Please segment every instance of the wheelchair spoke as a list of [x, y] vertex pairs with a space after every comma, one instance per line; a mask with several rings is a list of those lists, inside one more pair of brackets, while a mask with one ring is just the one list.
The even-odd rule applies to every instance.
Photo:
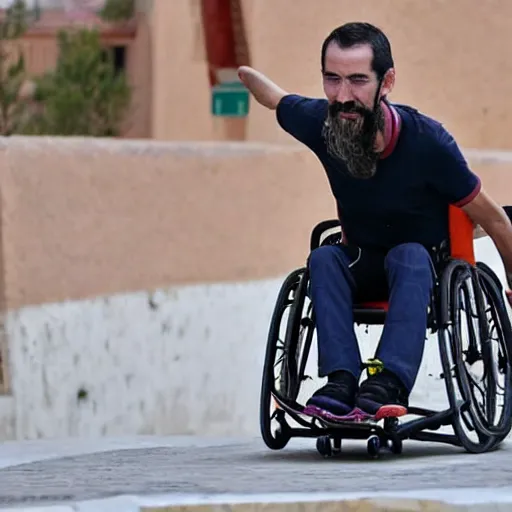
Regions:
[[[469, 341], [467, 350], [462, 351], [466, 357], [464, 363], [466, 376], [470, 394], [476, 409], [476, 413], [483, 424], [487, 426], [493, 423], [495, 412], [494, 380], [492, 374], [485, 364], [490, 358], [484, 356], [484, 352], [488, 352], [487, 342], [482, 340], [482, 336], [486, 334], [479, 322], [476, 328], [471, 320], [479, 317], [478, 312], [473, 313], [473, 306], [471, 309], [471, 319], [467, 318], [469, 333]], [[470, 294], [469, 287], [464, 287], [464, 299], [477, 307], [476, 301]], [[479, 376], [475, 372], [476, 368], [480, 368]]]
[[284, 361], [285, 357], [284, 351], [283, 353], [276, 361], [274, 365], [274, 367], [275, 367]]

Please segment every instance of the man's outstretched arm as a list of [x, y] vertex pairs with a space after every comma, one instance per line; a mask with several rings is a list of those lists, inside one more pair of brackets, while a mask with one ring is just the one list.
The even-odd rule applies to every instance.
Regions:
[[238, 70], [239, 77], [243, 84], [247, 87], [258, 103], [272, 110], [276, 109], [281, 99], [288, 94], [286, 91], [281, 88], [262, 73], [248, 66], [241, 66]]
[[280, 87], [263, 74], [247, 66], [242, 66], [238, 70], [241, 81], [248, 89], [257, 102], [267, 108], [276, 112], [276, 120], [282, 129], [314, 151], [322, 143], [321, 132], [325, 116], [325, 104], [320, 100], [306, 97], [296, 94], [291, 94]]

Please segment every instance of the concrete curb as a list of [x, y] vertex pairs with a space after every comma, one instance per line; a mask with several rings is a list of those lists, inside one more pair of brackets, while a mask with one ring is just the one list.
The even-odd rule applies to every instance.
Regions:
[[57, 505], [0, 508], [1, 512], [186, 512], [351, 512], [479, 512], [512, 511], [512, 488], [488, 489], [447, 489], [363, 494], [355, 493], [295, 493], [258, 495], [229, 495], [223, 494], [206, 496], [182, 495], [173, 494], [158, 496], [122, 496], [98, 500], [93, 500]]
[[202, 503], [187, 503], [141, 506], [140, 512], [267, 512], [271, 511], [286, 512], [389, 512], [393, 511], [408, 512], [451, 512], [476, 511], [480, 512], [495, 511], [512, 511], [512, 490], [469, 489], [438, 490], [402, 492], [394, 493], [371, 493], [363, 495], [357, 493], [329, 494], [325, 493], [269, 495], [265, 496], [249, 496], [227, 499], [219, 496]]
[[392, 512], [453, 512], [474, 511], [482, 512], [500, 510], [512, 510], [512, 504], [492, 504], [456, 505], [440, 501], [384, 498], [378, 499], [345, 500], [337, 502], [295, 503], [278, 504], [272, 503], [220, 505], [175, 506], [161, 507], [142, 507], [140, 512], [267, 512], [271, 511], [288, 512]]

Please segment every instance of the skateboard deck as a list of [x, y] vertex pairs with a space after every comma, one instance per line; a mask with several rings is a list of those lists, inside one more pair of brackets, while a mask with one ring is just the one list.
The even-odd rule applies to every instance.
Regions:
[[273, 394], [273, 396], [278, 405], [284, 410], [298, 415], [316, 419], [326, 426], [337, 428], [361, 426], [362, 427], [372, 427], [381, 421], [386, 418], [396, 418], [405, 415], [407, 412], [404, 407], [386, 406], [380, 409], [378, 415], [374, 416], [367, 413], [358, 408], [356, 408], [346, 415], [342, 416], [338, 416], [314, 406], [302, 406], [295, 402], [291, 403], [285, 402], [277, 396]]
[[316, 408], [301, 406], [295, 402], [292, 404], [285, 401], [273, 394], [274, 399], [280, 408], [290, 413], [311, 419], [315, 419], [327, 427], [341, 428], [346, 427], [373, 427], [377, 422], [363, 412], [358, 409], [345, 416], [336, 416]]

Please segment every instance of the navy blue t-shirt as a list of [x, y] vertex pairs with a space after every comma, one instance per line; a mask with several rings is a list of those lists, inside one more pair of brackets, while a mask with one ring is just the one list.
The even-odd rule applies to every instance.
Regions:
[[462, 206], [474, 198], [481, 188], [480, 179], [470, 169], [454, 139], [440, 123], [405, 105], [391, 104], [401, 119], [401, 128], [396, 145], [390, 155], [379, 160], [375, 176], [369, 179], [357, 179], [346, 173], [344, 162], [328, 154], [322, 131], [327, 114], [328, 100], [308, 98], [290, 93], [282, 99], [277, 108], [277, 120], [282, 128], [313, 151], [323, 165], [336, 200], [344, 233], [349, 243], [365, 248], [387, 250], [402, 243], [418, 242], [429, 249], [448, 239], [448, 204]]

